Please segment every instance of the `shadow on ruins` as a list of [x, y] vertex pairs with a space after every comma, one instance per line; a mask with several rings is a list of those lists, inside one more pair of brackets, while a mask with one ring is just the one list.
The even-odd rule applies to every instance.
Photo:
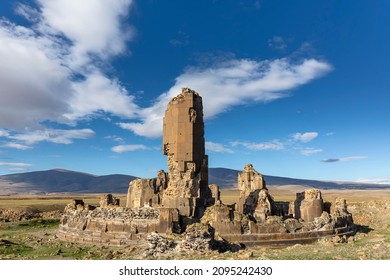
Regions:
[[154, 249], [159, 248], [161, 252], [172, 249], [179, 249], [203, 251], [207, 250], [234, 251], [246, 246], [283, 246], [300, 243], [309, 243], [326, 236], [353, 235], [356, 229], [344, 199], [338, 199], [333, 203], [324, 202], [320, 190], [310, 189], [296, 195], [295, 201], [287, 202], [275, 201], [268, 191], [264, 177], [249, 164], [245, 165], [244, 170], [238, 174], [238, 187], [240, 194], [238, 201], [232, 205], [225, 205], [220, 199], [219, 185], [208, 184], [208, 158], [205, 152], [204, 127], [202, 97], [194, 91], [184, 88], [180, 94], [172, 99], [167, 106], [163, 123], [163, 154], [167, 156], [168, 172], [160, 170], [154, 179], [136, 179], [130, 182], [127, 196], [126, 207], [119, 207], [119, 201], [111, 195], [105, 195], [98, 206], [84, 205], [83, 200], [76, 200], [65, 208], [58, 234], [61, 239], [78, 242], [122, 246], [130, 245], [138, 240], [146, 240], [150, 246], [150, 255], [154, 254]]

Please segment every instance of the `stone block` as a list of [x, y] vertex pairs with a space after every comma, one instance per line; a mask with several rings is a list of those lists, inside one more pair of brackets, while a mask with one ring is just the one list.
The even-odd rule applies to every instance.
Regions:
[[124, 230], [124, 223], [120, 222], [109, 222], [111, 221], [107, 222], [107, 231], [110, 232], [123, 232]]
[[296, 197], [295, 206], [294, 217], [297, 219], [301, 219], [307, 222], [313, 222], [315, 217], [320, 217], [323, 211], [323, 202], [320, 190], [313, 189], [309, 189], [301, 193], [297, 193]]

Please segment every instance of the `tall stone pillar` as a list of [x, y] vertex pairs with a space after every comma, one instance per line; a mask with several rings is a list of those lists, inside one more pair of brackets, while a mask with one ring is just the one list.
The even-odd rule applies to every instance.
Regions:
[[209, 193], [208, 186], [208, 161], [205, 152], [204, 127], [202, 98], [194, 91], [187, 88], [183, 88], [181, 93], [172, 99], [167, 106], [163, 123], [163, 154], [167, 156], [168, 170], [168, 185], [163, 194], [162, 203], [163, 207], [175, 208], [179, 209], [180, 214], [186, 216], [194, 216], [199, 202], [199, 198], [203, 198], [205, 193]]

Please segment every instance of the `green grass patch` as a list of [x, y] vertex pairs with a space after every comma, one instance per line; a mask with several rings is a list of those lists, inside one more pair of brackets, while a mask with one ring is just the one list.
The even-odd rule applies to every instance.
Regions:
[[34, 250], [33, 249], [31, 246], [23, 245], [25, 244], [20, 244], [7, 240], [0, 240], [0, 245], [1, 253], [0, 255], [11, 255], [9, 254], [16, 255], [25, 255], [30, 253]]
[[24, 228], [40, 228], [38, 229], [46, 228], [48, 229], [53, 228], [57, 228], [59, 225], [59, 219], [36, 219], [21, 223], [17, 226]]
[[1, 223], [0, 224], [0, 233], [10, 231], [20, 231], [25, 233], [31, 230], [35, 230], [50, 229], [58, 228], [60, 221], [59, 219], [33, 219], [33, 220], [17, 222]]

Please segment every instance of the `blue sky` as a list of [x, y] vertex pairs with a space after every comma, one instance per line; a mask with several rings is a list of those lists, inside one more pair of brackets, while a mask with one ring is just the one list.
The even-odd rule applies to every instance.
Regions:
[[179, 93], [181, 87], [188, 87], [202, 94], [205, 111], [206, 129], [206, 149], [209, 156], [209, 166], [242, 169], [245, 163], [253, 163], [255, 168], [263, 174], [300, 178], [370, 182], [390, 182], [390, 98], [389, 93], [390, 5], [388, 1], [281, 1], [276, 0], [244, 1], [178, 1], [38, 0], [34, 1], [0, 1], [0, 174], [62, 168], [100, 175], [118, 173], [152, 178], [158, 169], [166, 169], [166, 160], [161, 151], [162, 117], [168, 100]]

